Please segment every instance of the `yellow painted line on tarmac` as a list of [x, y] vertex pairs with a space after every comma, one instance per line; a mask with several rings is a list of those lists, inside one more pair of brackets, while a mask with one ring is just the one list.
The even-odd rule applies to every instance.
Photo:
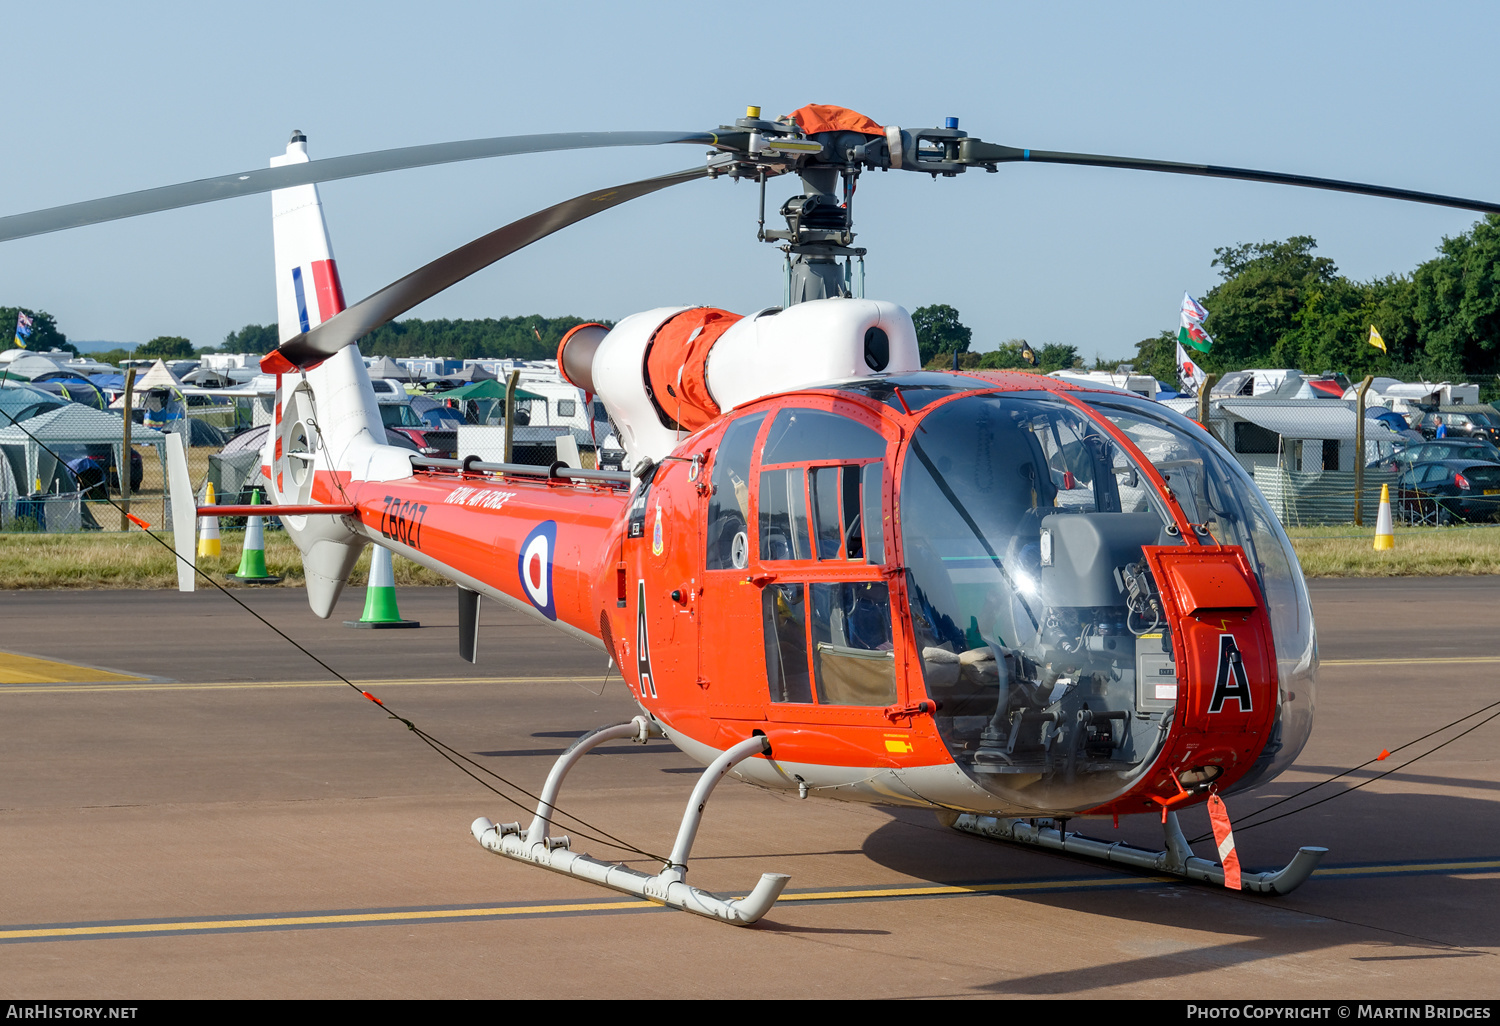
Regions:
[[8, 652], [0, 652], [0, 684], [45, 684], [74, 682], [145, 681], [151, 678], [105, 670], [85, 665], [47, 659]]
[[[643, 899], [621, 898], [595, 902], [567, 902], [452, 908], [373, 910], [357, 912], [139, 922], [103, 922], [0, 928], [0, 944], [91, 938], [147, 937], [155, 935], [350, 926], [558, 915], [640, 912], [666, 909]], [[1176, 876], [1117, 874], [1088, 878], [1063, 878], [951, 885], [880, 886], [783, 894], [777, 904], [807, 902], [881, 900], [965, 896], [970, 895], [1142, 888], [1164, 884], [1190, 886]], [[1319, 868], [1313, 879], [1391, 875], [1469, 874], [1500, 869], [1500, 858], [1438, 862], [1419, 862]]]
[[656, 907], [641, 898], [609, 902], [392, 911], [229, 919], [201, 919], [148, 923], [109, 923], [12, 929], [0, 929], [0, 941], [38, 940], [209, 931], [239, 931], [288, 927], [327, 926], [497, 917], [512, 915], [539, 915], [558, 913], [637, 910]]
[[[155, 681], [140, 677], [119, 677], [126, 683], [108, 684], [62, 684], [36, 687], [16, 686], [0, 688], [0, 695], [32, 694], [109, 693], [148, 691], [198, 691], [327, 688], [348, 688], [346, 684], [337, 680], [305, 681], [257, 681], [200, 683]], [[499, 677], [477, 678], [464, 677], [408, 679], [354, 680], [354, 684], [365, 690], [395, 687], [478, 684], [515, 684], [598, 683], [598, 678], [581, 677]], [[100, 678], [80, 678], [94, 681]]]
[[[632, 912], [664, 908], [644, 899], [625, 899], [606, 901], [443, 909], [400, 910], [222, 919], [198, 919], [143, 923], [139, 922], [62, 925], [0, 929], [0, 943], [124, 936], [144, 936], [188, 932], [236, 931], [356, 925], [378, 925], [383, 923], [587, 913]], [[783, 894], [780, 903], [958, 896], [972, 894], [1114, 888], [1176, 882], [1174, 877], [1108, 877], [1092, 879], [1066, 879], [937, 886], [881, 887]]]

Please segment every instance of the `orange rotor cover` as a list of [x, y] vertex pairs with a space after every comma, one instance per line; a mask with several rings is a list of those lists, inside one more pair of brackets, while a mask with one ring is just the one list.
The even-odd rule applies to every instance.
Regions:
[[706, 362], [713, 344], [742, 316], [719, 309], [699, 307], [675, 315], [658, 328], [646, 357], [646, 375], [655, 403], [680, 426], [690, 431], [696, 430], [719, 416], [721, 409], [711, 394], [706, 381]]
[[789, 115], [806, 135], [835, 131], [851, 131], [873, 136], [883, 136], [886, 129], [868, 117], [843, 107], [813, 104], [805, 106]]

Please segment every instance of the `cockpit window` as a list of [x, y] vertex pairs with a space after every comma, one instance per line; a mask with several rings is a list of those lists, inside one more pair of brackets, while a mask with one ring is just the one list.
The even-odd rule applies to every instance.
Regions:
[[717, 452], [713, 455], [706, 539], [706, 568], [710, 570], [723, 569], [744, 569], [748, 564], [749, 479], [754, 443], [766, 414], [756, 413], [737, 420], [726, 429]]
[[1063, 400], [987, 394], [958, 398], [926, 415], [909, 443], [900, 481], [901, 532], [913, 637], [928, 691], [940, 703], [937, 725], [956, 762], [985, 788], [1024, 807], [1086, 807], [1106, 802], [1148, 768], [1172, 716], [1176, 692], [1156, 688], [1162, 666], [1174, 681], [1169, 642], [1156, 619], [1132, 601], [1126, 581], [1143, 560], [1142, 546], [1173, 541], [1164, 530], [1171, 521], [1132, 457], [1098, 424]]
[[1085, 400], [1124, 432], [1164, 478], [1191, 523], [1199, 525], [1221, 544], [1241, 546], [1255, 572], [1267, 605], [1277, 656], [1280, 691], [1275, 735], [1264, 750], [1261, 763], [1234, 785], [1236, 789], [1248, 787], [1290, 765], [1310, 736], [1317, 664], [1317, 647], [1309, 600], [1296, 555], [1280, 524], [1243, 468], [1197, 425], [1162, 405], [1133, 397], [1112, 394], [1106, 397], [1091, 394]]
[[760, 559], [768, 561], [803, 560], [884, 563], [884, 540], [882, 504], [885, 439], [875, 430], [847, 417], [826, 411], [803, 408], [785, 408], [777, 414], [769, 430], [763, 452], [759, 496]]
[[877, 431], [846, 417], [826, 411], [801, 408], [786, 408], [778, 412], [766, 439], [762, 459], [763, 466], [788, 463], [843, 459], [880, 458], [885, 452], [885, 440]]

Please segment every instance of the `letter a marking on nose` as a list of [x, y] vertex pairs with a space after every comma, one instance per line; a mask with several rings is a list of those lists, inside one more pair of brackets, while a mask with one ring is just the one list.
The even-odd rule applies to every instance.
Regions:
[[1232, 634], [1225, 633], [1219, 636], [1219, 656], [1214, 691], [1208, 710], [1210, 714], [1221, 712], [1226, 701], [1232, 700], [1236, 702], [1241, 713], [1250, 713], [1252, 709], [1252, 696], [1242, 657]]

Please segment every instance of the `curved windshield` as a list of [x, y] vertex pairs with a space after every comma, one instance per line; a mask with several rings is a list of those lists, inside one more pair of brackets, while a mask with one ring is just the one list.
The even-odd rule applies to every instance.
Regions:
[[956, 763], [984, 788], [1022, 808], [1085, 809], [1104, 804], [1127, 790], [1150, 766], [1172, 721], [1177, 696], [1170, 638], [1160, 619], [1149, 614], [1131, 584], [1145, 578], [1142, 546], [1179, 542], [1164, 505], [1132, 458], [1096, 423], [1053, 396], [990, 395], [967, 396], [934, 408], [911, 436], [902, 469], [900, 528], [915, 642], [928, 692], [940, 702], [936, 725]]
[[1286, 769], [1293, 762], [1310, 735], [1314, 708], [1316, 671], [1318, 662], [1315, 629], [1305, 583], [1291, 543], [1261, 494], [1243, 468], [1196, 424], [1160, 404], [1128, 397], [1088, 395], [1085, 400], [1122, 430], [1161, 473], [1192, 523], [1204, 525], [1219, 543], [1240, 546], [1256, 571], [1267, 605], [1277, 654], [1279, 685], [1278, 713], [1273, 735], [1255, 766], [1228, 790], [1243, 790]]

